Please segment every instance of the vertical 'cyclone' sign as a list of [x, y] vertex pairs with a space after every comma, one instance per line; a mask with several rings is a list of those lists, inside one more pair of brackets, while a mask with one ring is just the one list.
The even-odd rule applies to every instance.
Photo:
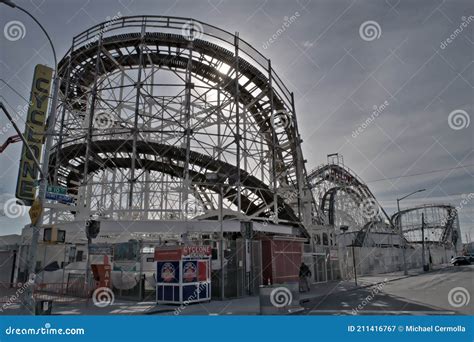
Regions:
[[[25, 125], [24, 137], [37, 160], [40, 160], [45, 130], [45, 122], [47, 114], [48, 102], [52, 80], [52, 69], [46, 66], [38, 64], [35, 68], [28, 112]], [[25, 205], [31, 205], [35, 198], [35, 182], [37, 179], [39, 170], [26, 146], [23, 146], [21, 154], [18, 178], [16, 190], [16, 197], [24, 201]]]

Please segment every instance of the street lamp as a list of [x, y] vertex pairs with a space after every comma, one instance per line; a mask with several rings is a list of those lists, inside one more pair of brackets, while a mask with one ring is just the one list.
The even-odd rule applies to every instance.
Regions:
[[[41, 175], [39, 184], [38, 199], [41, 204], [41, 212], [38, 220], [36, 224], [32, 226], [32, 238], [28, 256], [28, 270], [29, 280], [33, 279], [35, 271], [37, 246], [40, 233], [40, 226], [42, 225], [44, 213], [44, 208], [43, 204], [46, 194], [47, 180], [50, 151], [53, 143], [54, 127], [56, 119], [56, 111], [60, 81], [58, 73], [58, 67], [56, 51], [49, 35], [40, 22], [30, 13], [28, 11], [9, 0], [0, 0], [0, 2], [12, 8], [15, 8], [21, 11], [30, 17], [40, 28], [46, 36], [52, 50], [54, 59], [54, 68], [53, 91], [52, 100], [50, 108], [50, 112], [47, 121], [48, 125], [46, 133], [42, 164], [40, 175]], [[34, 314], [34, 305], [33, 292], [31, 287], [27, 287], [25, 295], [31, 310]]]
[[407, 275], [408, 273], [406, 261], [406, 253], [405, 248], [406, 250], [404, 235], [403, 237], [402, 223], [400, 211], [400, 201], [408, 197], [417, 193], [425, 191], [427, 189], [419, 189], [400, 198], [397, 198], [398, 219], [399, 232], [400, 244], [402, 248], [403, 261], [404, 269], [404, 275]]

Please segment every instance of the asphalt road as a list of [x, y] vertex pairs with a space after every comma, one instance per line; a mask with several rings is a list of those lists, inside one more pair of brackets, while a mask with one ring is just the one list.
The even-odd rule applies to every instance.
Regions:
[[[315, 315], [346, 315], [350, 314], [367, 315], [474, 315], [474, 265], [444, 268], [443, 270], [397, 280], [376, 286], [338, 293], [323, 297], [319, 297], [304, 303], [305, 311], [300, 314]], [[451, 304], [448, 297], [451, 290]]]

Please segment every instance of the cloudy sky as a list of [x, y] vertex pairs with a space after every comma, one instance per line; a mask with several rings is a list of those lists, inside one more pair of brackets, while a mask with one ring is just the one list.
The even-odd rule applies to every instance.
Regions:
[[[309, 169], [325, 162], [327, 154], [337, 152], [343, 155], [345, 163], [367, 182], [377, 198], [390, 214], [395, 211], [397, 197], [421, 188], [428, 190], [402, 202], [402, 207], [431, 203], [450, 203], [457, 206], [474, 191], [473, 117], [474, 73], [474, 0], [358, 0], [302, 0], [298, 1], [274, 0], [103, 0], [99, 1], [81, 0], [19, 0], [15, 1], [34, 14], [50, 33], [60, 59], [70, 46], [73, 36], [109, 17], [146, 14], [178, 16], [194, 18], [238, 34], [272, 60], [274, 68], [295, 96], [298, 123], [304, 140], [303, 151]], [[46, 40], [34, 23], [22, 13], [3, 5], [0, 12], [0, 100], [6, 102], [13, 112], [24, 106], [29, 95], [33, 69], [37, 63], [52, 65], [52, 55]], [[21, 144], [15, 144], [0, 155], [0, 203], [10, 199], [15, 190]], [[463, 241], [468, 233], [474, 240], [474, 200], [470, 199], [460, 211]], [[16, 219], [0, 218], [1, 234], [17, 233], [28, 220], [28, 214]], [[19, 40], [7, 40], [5, 26], [12, 21], [20, 21], [25, 29]], [[1, 115], [0, 144], [14, 132]], [[297, 17], [281, 32], [286, 20], [293, 16]], [[6, 87], [3, 80], [15, 89], [19, 94]]]

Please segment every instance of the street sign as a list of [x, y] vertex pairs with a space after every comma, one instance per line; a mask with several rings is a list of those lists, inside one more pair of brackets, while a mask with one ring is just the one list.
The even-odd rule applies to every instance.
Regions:
[[63, 203], [73, 203], [74, 201], [74, 199], [70, 196], [62, 194], [47, 192], [46, 193], [46, 199], [57, 201]]
[[59, 186], [48, 185], [47, 188], [46, 192], [49, 193], [59, 194], [66, 195], [67, 193], [67, 188]]
[[33, 203], [29, 211], [29, 215], [31, 220], [31, 224], [34, 225], [36, 225], [38, 221], [42, 211], [42, 205], [40, 200], [38, 199], [40, 198], [36, 198]]
[[[26, 119], [24, 134], [26, 145], [24, 143], [21, 153], [16, 192], [16, 197], [28, 205], [32, 204], [35, 198], [36, 189], [33, 182], [38, 178], [38, 168], [35, 164], [35, 158], [39, 161], [43, 145], [49, 97], [52, 80], [53, 69], [43, 65], [38, 64], [35, 68], [31, 92], [30, 102]], [[27, 147], [28, 145], [34, 155], [31, 154]]]

